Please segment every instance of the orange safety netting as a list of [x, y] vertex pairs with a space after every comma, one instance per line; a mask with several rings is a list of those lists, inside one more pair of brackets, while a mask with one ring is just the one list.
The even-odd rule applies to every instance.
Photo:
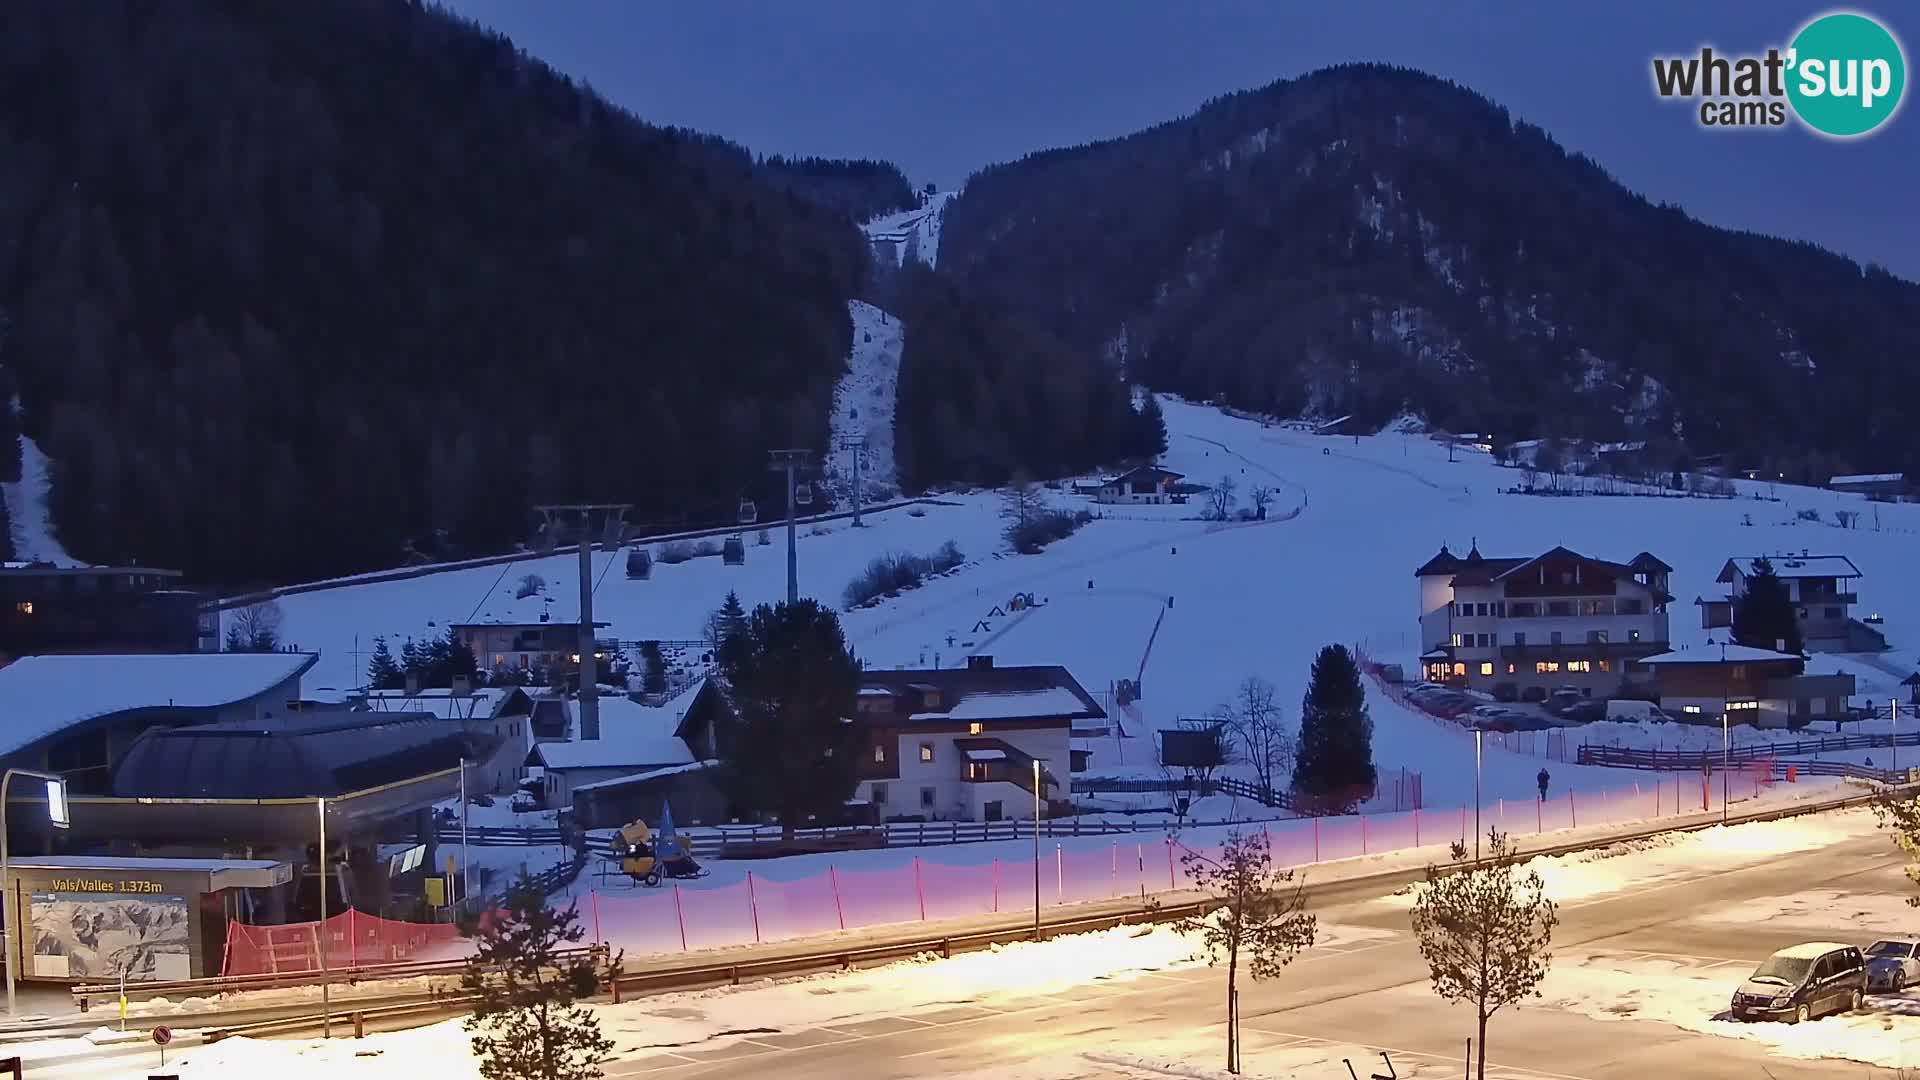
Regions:
[[222, 975], [317, 971], [321, 968], [320, 950], [325, 947], [327, 967], [337, 969], [443, 958], [461, 935], [453, 924], [421, 924], [384, 919], [350, 909], [321, 923], [312, 921], [268, 926], [229, 922]]

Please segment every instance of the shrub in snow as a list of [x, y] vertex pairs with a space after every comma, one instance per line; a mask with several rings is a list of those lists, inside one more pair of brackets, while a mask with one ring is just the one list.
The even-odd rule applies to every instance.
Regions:
[[515, 593], [515, 599], [523, 599], [542, 594], [546, 588], [546, 583], [543, 577], [535, 572], [524, 575], [516, 584]]
[[954, 542], [950, 540], [931, 556], [922, 556], [900, 553], [882, 555], [873, 559], [862, 573], [847, 585], [843, 597], [845, 607], [851, 610], [902, 590], [916, 587], [928, 577], [946, 572], [960, 565], [965, 558]]
[[670, 565], [682, 563], [694, 557], [695, 553], [693, 545], [687, 541], [673, 541], [661, 545], [657, 554], [657, 561]]
[[1800, 520], [1818, 522], [1822, 519], [1818, 510], [1809, 508], [1804, 508], [1796, 512], [1796, 518]]
[[720, 541], [709, 539], [698, 541], [692, 545], [692, 556], [697, 557], [709, 557], [718, 555], [722, 553], [722, 545]]
[[917, 518], [926, 516], [926, 512], [925, 507], [917, 504], [908, 509], [908, 515]]
[[771, 537], [767, 529], [761, 529], [757, 535], [756, 543], [760, 546], [768, 546], [771, 542]]
[[1010, 523], [1005, 534], [1010, 545], [1020, 554], [1036, 554], [1048, 544], [1070, 535], [1093, 518], [1087, 511], [1072, 512], [1056, 510], [1042, 510]]

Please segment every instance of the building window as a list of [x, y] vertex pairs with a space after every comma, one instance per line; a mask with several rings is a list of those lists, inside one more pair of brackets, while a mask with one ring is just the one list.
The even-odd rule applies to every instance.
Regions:
[[874, 805], [883, 809], [886, 807], [888, 790], [885, 783], [874, 783], [871, 788], [871, 801]]
[[16, 602], [16, 611], [21, 614], [30, 616], [34, 614], [34, 606], [31, 600]]
[[1490, 662], [1483, 662], [1480, 666], [1480, 674], [1483, 676], [1492, 676], [1494, 673], [1494, 664]]
[[1483, 602], [1476, 604], [1476, 615], [1483, 617], [1489, 615], [1489, 605]]
[[1731, 677], [1733, 681], [1743, 682], [1748, 678], [1747, 666], [1743, 664], [1736, 664], [1731, 667]]
[[887, 756], [884, 744], [876, 744], [873, 748], [873, 761], [877, 764], [885, 764]]
[[1456, 647], [1463, 647], [1465, 635], [1459, 633], [1455, 633], [1450, 636], [1450, 646]]
[[1702, 711], [1701, 707], [1697, 705], [1685, 705], [1682, 711], [1689, 714], [1700, 714]]
[[1463, 677], [1466, 675], [1466, 665], [1463, 663], [1455, 663], [1453, 670], [1454, 676]]
[[1587, 641], [1591, 643], [1605, 644], [1608, 640], [1608, 630], [1589, 630], [1587, 633]]
[[1549, 617], [1565, 617], [1573, 615], [1574, 604], [1570, 601], [1548, 601], [1546, 607], [1546, 612]]
[[1828, 607], [1824, 609], [1824, 617], [1828, 619], [1836, 619], [1842, 616], [1842, 609], [1838, 607]]
[[1513, 643], [1517, 646], [1524, 646], [1526, 643], [1526, 636], [1525, 632], [1515, 632], [1513, 636]]
[[1515, 674], [1517, 670], [1516, 665], [1510, 661], [1506, 666], [1506, 673], [1510, 675]]
[[1463, 602], [1458, 605], [1458, 614], [1463, 617], [1470, 617], [1473, 613], [1473, 604]]
[[1560, 665], [1558, 661], [1536, 661], [1536, 674], [1544, 674], [1557, 673], [1560, 669]]
[[1558, 645], [1562, 643], [1562, 631], [1550, 631], [1550, 643], [1554, 645]]
[[1585, 660], [1571, 660], [1566, 662], [1566, 670], [1571, 673], [1590, 673], [1592, 669], [1591, 661]]
[[923, 743], [919, 745], [919, 760], [923, 763], [930, 763], [934, 761], [934, 749], [933, 744], [927, 743]]
[[1539, 613], [1539, 605], [1535, 602], [1514, 602], [1510, 607], [1510, 612], [1513, 617], [1536, 617]]
[[1592, 599], [1581, 602], [1582, 615], [1592, 616], [1609, 615], [1613, 614], [1613, 602], [1608, 599]]
[[1759, 706], [1758, 700], [1740, 700], [1738, 701], [1729, 701], [1726, 708], [1730, 711], [1740, 711], [1757, 710]]
[[1611, 671], [1610, 660], [1602, 658], [1598, 662], [1598, 670], [1603, 673]]
[[929, 809], [935, 806], [937, 795], [937, 789], [933, 787], [922, 787], [920, 790], [920, 804], [922, 808]]
[[1506, 604], [1503, 602], [1495, 602], [1493, 605], [1493, 614], [1497, 617], [1505, 617], [1506, 613]]
[[1638, 615], [1644, 613], [1644, 606], [1641, 600], [1637, 598], [1622, 598], [1615, 603], [1615, 613], [1623, 615]]
[[979, 722], [971, 722], [968, 729], [970, 735], [980, 736], [983, 731], [983, 724]]

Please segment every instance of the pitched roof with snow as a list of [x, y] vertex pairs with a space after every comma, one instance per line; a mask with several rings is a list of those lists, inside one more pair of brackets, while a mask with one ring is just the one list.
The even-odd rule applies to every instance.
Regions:
[[1904, 481], [1904, 473], [1882, 473], [1880, 474], [1859, 474], [1832, 476], [1828, 482], [1829, 486], [1847, 484], [1897, 483]]
[[1860, 577], [1861, 573], [1848, 557], [1841, 555], [1823, 555], [1819, 556], [1782, 554], [1774, 556], [1746, 557], [1730, 559], [1716, 580], [1722, 583], [1732, 583], [1734, 570], [1744, 577], [1756, 576], [1755, 563], [1762, 557], [1771, 562], [1775, 575], [1780, 578], [1841, 577]]
[[251, 699], [310, 669], [319, 657], [315, 653], [266, 653], [92, 654], [25, 656], [0, 669], [0, 712], [9, 719], [0, 737], [0, 754], [10, 753], [85, 722], [128, 711], [151, 709], [214, 709]]
[[1083, 719], [1102, 718], [1107, 714], [1065, 668], [1058, 665], [918, 670], [870, 670], [860, 673], [861, 689], [882, 689], [901, 697], [917, 697], [926, 690], [938, 691], [938, 704], [914, 707], [910, 718], [917, 721], [995, 721]]
[[1583, 555], [1561, 545], [1535, 556], [1487, 558], [1480, 554], [1476, 543], [1466, 557], [1453, 556], [1444, 545], [1439, 553], [1415, 571], [1415, 577], [1453, 575], [1454, 586], [1485, 585], [1509, 576], [1540, 561], [1552, 558], [1568, 558], [1627, 577], [1643, 572], [1671, 572], [1671, 567], [1644, 550], [1627, 563], [1618, 563]]
[[1735, 644], [1728, 644], [1723, 647], [1716, 645], [1677, 650], [1644, 658], [1638, 663], [1660, 665], [1738, 663], [1782, 661], [1803, 661], [1803, 656]]
[[583, 740], [579, 738], [577, 700], [563, 703], [570, 713], [570, 741], [538, 743], [532, 755], [549, 768], [631, 768], [639, 770], [693, 763], [696, 759], [684, 740], [674, 736], [689, 697], [663, 706], [645, 706], [624, 697], [600, 697], [599, 702], [601, 739]]

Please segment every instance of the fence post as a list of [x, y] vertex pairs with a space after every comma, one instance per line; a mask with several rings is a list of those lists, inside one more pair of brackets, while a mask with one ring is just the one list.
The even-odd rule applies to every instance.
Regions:
[[836, 915], [839, 929], [845, 931], [844, 913], [837, 881], [837, 873], [834, 867], [830, 864], [829, 869], [830, 881], [836, 908]]
[[349, 907], [347, 912], [348, 918], [349, 953], [349, 968], [357, 967], [357, 929], [355, 923], [355, 908]]
[[684, 920], [684, 916], [679, 887], [676, 881], [674, 885], [674, 895], [676, 911], [683, 951], [688, 950]]
[[1504, 831], [1505, 826], [1504, 817], [1504, 798], [1502, 797], [1497, 802], [1497, 816], [1501, 827]]
[[1165, 842], [1166, 847], [1169, 879], [1169, 892], [1175, 888], [1174, 860], [1173, 851], [1173, 841], [1171, 837], [1168, 837]]
[[1569, 789], [1568, 794], [1570, 813], [1570, 818], [1572, 827], [1577, 828], [1577, 808], [1573, 790]]
[[920, 865], [920, 858], [916, 855], [913, 860], [913, 868], [919, 911], [920, 922], [926, 920], [924, 894]]
[[1110, 897], [1117, 895], [1117, 841], [1111, 841], [1110, 846], [1110, 874], [1109, 893]]
[[1316, 815], [1313, 819], [1314, 853], [1314, 862], [1317, 863], [1320, 857], [1320, 817]]
[[1367, 827], [1367, 815], [1361, 813], [1360, 818], [1362, 845], [1363, 855], [1367, 854], [1368, 844], [1367, 836], [1368, 832]]
[[[757, 897], [752, 873], [748, 870], [746, 877], [749, 891], [750, 911], [752, 918], [756, 944], [761, 943], [761, 934], [757, 910]], [[596, 904], [596, 934], [598, 933], [597, 912]]]
[[590, 905], [594, 926], [594, 938], [597, 943], [604, 943], [605, 939], [602, 935], [597, 902], [597, 890], [590, 888]]
[[1543, 819], [1543, 812], [1544, 798], [1536, 799], [1536, 835], [1544, 832]]
[[1063, 858], [1061, 845], [1056, 841], [1056, 906], [1063, 902], [1064, 880]]
[[999, 879], [999, 858], [994, 858], [992, 865], [992, 909], [993, 913], [998, 913]]
[[1420, 846], [1420, 823], [1419, 808], [1415, 807], [1412, 812], [1415, 844], [1416, 848]]

